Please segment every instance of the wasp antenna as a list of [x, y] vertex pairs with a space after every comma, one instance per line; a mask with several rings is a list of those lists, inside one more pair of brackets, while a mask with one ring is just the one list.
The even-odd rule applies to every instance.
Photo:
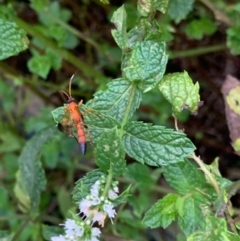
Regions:
[[75, 74], [73, 74], [70, 79], [69, 84], [69, 95], [71, 98], [71, 91], [72, 79], [74, 78]]
[[59, 92], [67, 96], [68, 99], [70, 99], [70, 97], [65, 91], [61, 90]]

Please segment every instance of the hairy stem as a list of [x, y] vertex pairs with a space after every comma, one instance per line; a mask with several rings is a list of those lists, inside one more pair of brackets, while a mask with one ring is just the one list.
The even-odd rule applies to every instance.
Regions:
[[205, 165], [200, 158], [195, 155], [195, 154], [194, 152], [191, 158], [195, 160], [200, 167], [201, 169], [208, 178], [210, 183], [210, 185], [211, 183], [218, 195], [220, 192], [219, 186], [217, 182], [214, 178], [211, 172], [207, 169]]

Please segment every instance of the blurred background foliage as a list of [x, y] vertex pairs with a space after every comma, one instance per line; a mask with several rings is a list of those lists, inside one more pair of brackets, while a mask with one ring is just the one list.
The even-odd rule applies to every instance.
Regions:
[[[55, 125], [50, 112], [65, 101], [58, 90], [67, 90], [70, 77], [74, 74], [72, 94], [78, 101], [82, 99], [86, 102], [91, 99], [96, 91], [106, 89], [107, 83], [121, 75], [121, 51], [116, 45], [111, 35], [111, 30], [115, 27], [109, 22], [113, 12], [124, 3], [128, 16], [128, 28], [132, 28], [138, 17], [136, 1], [111, 1], [109, 5], [98, 1], [78, 0], [49, 1], [45, 0], [27, 1], [8, 1], [0, 0], [0, 19], [13, 21], [28, 34], [30, 43], [27, 50], [0, 62], [0, 180], [0, 214], [1, 220], [0, 229], [4, 230], [9, 229], [16, 230], [22, 217], [16, 206], [17, 202], [13, 192], [13, 187], [18, 166], [17, 160], [27, 140], [44, 128]], [[183, 4], [178, 0], [171, 0], [166, 15], [156, 13], [156, 20], [160, 27], [162, 40], [167, 42], [169, 57], [166, 73], [180, 72], [186, 69], [193, 80], [198, 81], [201, 87], [201, 100], [205, 102], [195, 117], [184, 111], [180, 118], [179, 128], [183, 129], [196, 146], [198, 153], [206, 163], [210, 163], [218, 156], [220, 160], [220, 169], [223, 175], [232, 180], [240, 179], [240, 160], [231, 147], [228, 129], [225, 117], [224, 104], [220, 89], [227, 73], [240, 78], [240, 72], [240, 5], [239, 1], [207, 0], [198, 0], [192, 4]], [[53, 140], [45, 145], [43, 151], [43, 164], [45, 168], [48, 182], [46, 191], [43, 195], [41, 203], [42, 222], [50, 225], [61, 223], [72, 205], [70, 195], [75, 181], [93, 168], [91, 160], [93, 155], [90, 150], [83, 158], [79, 153], [78, 147], [74, 139], [59, 132]], [[147, 197], [146, 192], [142, 192], [136, 191], [130, 202], [138, 212], [132, 214], [130, 209], [122, 211], [119, 223], [113, 233], [121, 233], [124, 237], [139, 240], [161, 240], [160, 236], [166, 238], [162, 240], [174, 240], [175, 234], [168, 231], [144, 231], [144, 238], [138, 231], [145, 228], [140, 223], [132, 222], [132, 215], [140, 217], [157, 197]], [[141, 106], [133, 118], [173, 128], [172, 108], [156, 89], [145, 94]], [[39, 240], [33, 238], [37, 227], [33, 225], [22, 232], [21, 240]], [[160, 195], [169, 191], [161, 179], [153, 188]], [[236, 195], [233, 204], [239, 208], [240, 196]], [[50, 237], [49, 230], [43, 227], [44, 237]], [[157, 168], [151, 175], [158, 177], [160, 172]], [[105, 240], [112, 240], [106, 228]], [[123, 184], [128, 182], [127, 176], [121, 180]], [[174, 4], [178, 4], [182, 11], [178, 11]], [[89, 150], [94, 148], [89, 144]], [[164, 187], [159, 187], [160, 182]]]

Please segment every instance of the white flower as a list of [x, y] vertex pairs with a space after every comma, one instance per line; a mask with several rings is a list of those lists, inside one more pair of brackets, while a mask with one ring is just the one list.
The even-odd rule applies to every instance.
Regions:
[[[92, 241], [95, 240], [99, 240], [95, 238], [99, 236], [100, 236], [101, 232], [99, 228], [94, 227], [93, 229], [92, 227]], [[93, 239], [94, 238], [96, 239]]]
[[64, 225], [66, 229], [71, 229], [76, 227], [77, 225], [75, 221], [76, 220], [68, 219], [67, 219]]
[[66, 241], [65, 237], [61, 235], [59, 236], [53, 237], [52, 236], [51, 241]]
[[98, 181], [94, 183], [91, 188], [91, 195], [94, 197], [98, 197], [99, 196], [100, 182]]
[[94, 216], [92, 220], [93, 223], [96, 222], [100, 223], [98, 224], [101, 225], [103, 227], [104, 227], [104, 223], [106, 216], [106, 214], [102, 212], [97, 212]]
[[76, 223], [76, 221], [71, 219], [67, 219], [67, 222], [66, 220], [64, 227], [65, 225], [65, 231], [66, 235], [77, 237], [82, 237], [82, 236], [84, 233], [84, 227]]
[[82, 199], [82, 200], [79, 204], [80, 213], [84, 213], [84, 214], [88, 213], [92, 204], [90, 200], [86, 199]]
[[118, 186], [114, 186], [113, 188], [114, 192], [118, 193], [119, 191]]
[[91, 201], [91, 204], [94, 206], [98, 205], [102, 202], [101, 201], [99, 197], [93, 197]]
[[109, 199], [113, 200], [117, 198], [118, 196], [116, 192], [113, 192], [115, 191], [111, 189], [108, 191], [108, 195]]
[[108, 203], [105, 203], [103, 206], [103, 210], [107, 213], [109, 218], [110, 218], [112, 223], [113, 223], [112, 220], [112, 218], [114, 218], [116, 214], [115, 210], [113, 209], [113, 205]]

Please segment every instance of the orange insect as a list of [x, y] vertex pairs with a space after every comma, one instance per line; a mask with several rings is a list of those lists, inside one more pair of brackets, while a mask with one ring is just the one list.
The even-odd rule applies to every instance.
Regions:
[[58, 124], [58, 129], [67, 133], [71, 136], [75, 136], [73, 133], [73, 127], [75, 127], [77, 131], [75, 132], [77, 133], [76, 138], [80, 148], [82, 154], [85, 155], [87, 148], [87, 143], [86, 136], [84, 130], [85, 126], [82, 113], [80, 112], [79, 107], [82, 104], [83, 100], [82, 100], [77, 104], [75, 99], [71, 96], [71, 86], [74, 75], [70, 78], [69, 85], [69, 94], [68, 94], [64, 91], [60, 91], [65, 94], [68, 98], [67, 102], [68, 106], [64, 107], [66, 108], [67, 115], [66, 117], [62, 119], [61, 123]]

